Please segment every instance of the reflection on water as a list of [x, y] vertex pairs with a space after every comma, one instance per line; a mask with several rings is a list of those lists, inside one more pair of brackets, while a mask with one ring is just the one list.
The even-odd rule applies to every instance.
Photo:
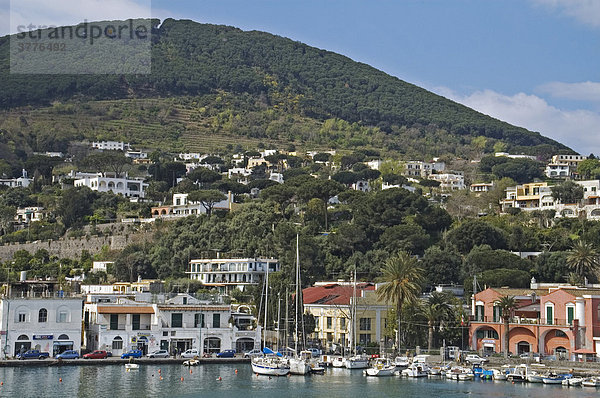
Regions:
[[252, 374], [249, 364], [223, 365], [214, 364], [190, 368], [179, 365], [141, 365], [139, 370], [126, 371], [123, 365], [4, 368], [0, 368], [0, 396], [31, 397], [131, 397], [206, 397], [248, 398], [254, 396], [291, 398], [300, 397], [364, 398], [369, 397], [463, 397], [467, 395], [475, 397], [541, 397], [545, 398], [588, 397], [598, 395], [595, 389], [571, 388], [553, 385], [483, 381], [466, 382], [448, 381], [444, 379], [402, 379], [397, 377], [369, 378], [363, 376], [361, 370], [328, 369], [325, 375], [299, 376], [272, 378]]

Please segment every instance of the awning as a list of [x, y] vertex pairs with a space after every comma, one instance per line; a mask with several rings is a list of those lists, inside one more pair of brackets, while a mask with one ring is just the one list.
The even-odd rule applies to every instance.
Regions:
[[131, 306], [98, 306], [98, 313], [105, 314], [154, 314], [154, 310], [153, 307]]
[[488, 347], [495, 348], [495, 344], [489, 343], [485, 343], [484, 342], [483, 347]]

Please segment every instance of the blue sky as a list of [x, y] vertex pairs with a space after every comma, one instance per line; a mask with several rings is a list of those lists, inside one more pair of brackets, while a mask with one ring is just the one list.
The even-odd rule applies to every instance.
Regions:
[[[262, 30], [297, 40], [313, 46], [341, 53], [490, 115], [541, 133], [558, 140], [584, 154], [600, 154], [600, 0], [312, 0], [298, 1], [276, 0], [155, 0], [151, 2], [152, 16], [163, 19], [167, 17], [192, 19], [196, 21], [236, 26], [245, 30]], [[151, 4], [145, 0], [63, 0], [55, 3], [38, 0], [12, 0], [0, 0], [0, 20], [11, 12], [13, 19], [1, 33], [6, 34], [19, 18], [34, 21], [49, 20], [52, 24], [75, 23], [84, 20], [146, 16]]]

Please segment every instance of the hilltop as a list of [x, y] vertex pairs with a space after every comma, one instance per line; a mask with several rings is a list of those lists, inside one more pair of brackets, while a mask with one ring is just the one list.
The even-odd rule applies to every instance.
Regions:
[[[545, 156], [570, 149], [561, 144], [534, 132], [497, 120], [342, 55], [312, 47], [289, 39], [258, 31], [243, 31], [233, 27], [203, 24], [187, 20], [166, 19], [162, 24], [153, 19], [152, 56], [152, 73], [148, 75], [25, 75], [8, 74], [9, 37], [0, 38], [0, 106], [3, 110], [0, 139], [0, 152], [8, 153], [8, 141], [22, 151], [62, 149], [73, 139], [122, 138], [149, 146], [179, 149], [206, 149], [224, 147], [227, 142], [248, 143], [263, 142], [318, 147], [356, 148], [369, 147], [414, 156], [438, 156], [448, 153], [466, 157], [476, 146], [480, 151], [491, 152], [498, 149]], [[215, 143], [200, 145], [198, 141]]]

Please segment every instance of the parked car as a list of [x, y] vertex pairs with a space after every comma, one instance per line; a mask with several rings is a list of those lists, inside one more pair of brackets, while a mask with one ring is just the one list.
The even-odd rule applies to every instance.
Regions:
[[191, 358], [198, 357], [199, 355], [199, 353], [197, 349], [188, 349], [182, 354], [181, 355], [182, 358]]
[[484, 363], [489, 362], [489, 359], [487, 358], [483, 358], [476, 354], [470, 354], [466, 356], [465, 361], [473, 365], [480, 365]]
[[170, 356], [167, 350], [157, 350], [147, 355], [147, 357], [152, 358], [167, 358]]
[[217, 354], [217, 358], [233, 358], [235, 355], [236, 351], [233, 349], [229, 349], [222, 351]]
[[95, 350], [95, 351], [83, 355], [83, 358], [86, 359], [103, 359], [107, 358], [107, 352], [104, 350]]
[[252, 358], [264, 355], [260, 349], [254, 349], [245, 353], [244, 354], [244, 358]]
[[80, 357], [78, 352], [74, 350], [67, 350], [57, 355], [56, 356], [55, 358], [60, 359], [77, 359]]
[[527, 359], [531, 358], [535, 360], [537, 360], [540, 358], [540, 354], [538, 353], [523, 353], [518, 356], [522, 359]]
[[39, 350], [29, 350], [25, 352], [17, 354], [15, 358], [23, 360], [26, 359], [44, 359], [49, 357], [49, 353], [47, 352], [42, 352]]
[[128, 352], [124, 353], [121, 355], [121, 359], [134, 358], [141, 358], [143, 354], [141, 350], [137, 350], [135, 349], [133, 350], [129, 350]]

